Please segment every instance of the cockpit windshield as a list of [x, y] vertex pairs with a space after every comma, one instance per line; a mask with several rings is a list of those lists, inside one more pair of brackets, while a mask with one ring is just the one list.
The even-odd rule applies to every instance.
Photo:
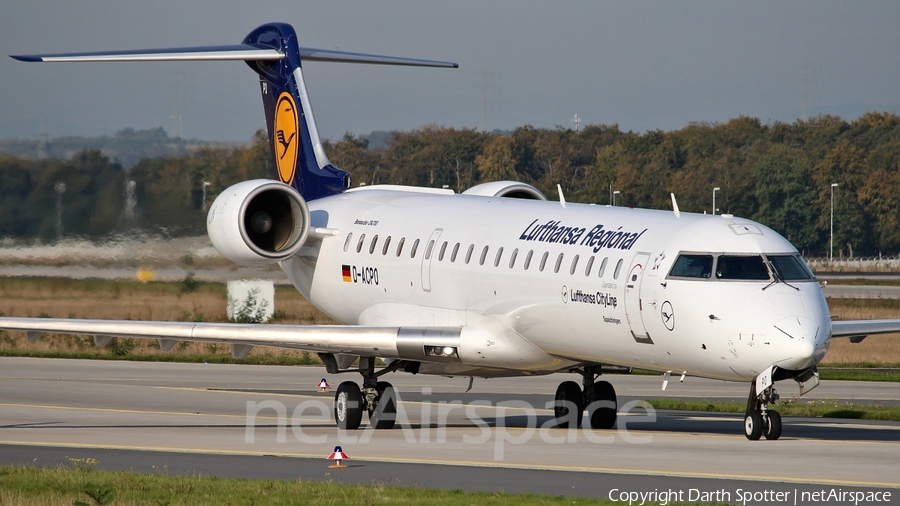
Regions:
[[668, 276], [672, 278], [681, 278], [699, 280], [726, 281], [814, 281], [815, 277], [798, 254], [747, 254], [688, 252], [679, 254]]
[[709, 254], [681, 254], [677, 259], [670, 273], [671, 276], [697, 278], [709, 278], [712, 272], [713, 260], [713, 256]]
[[775, 269], [780, 279], [788, 281], [807, 280], [813, 279], [813, 276], [803, 263], [795, 255], [767, 255], [767, 257]]
[[726, 255], [720, 255], [717, 260], [715, 272], [716, 279], [725, 280], [757, 280], [766, 281], [770, 279], [769, 272], [762, 257], [758, 255], [748, 256]]

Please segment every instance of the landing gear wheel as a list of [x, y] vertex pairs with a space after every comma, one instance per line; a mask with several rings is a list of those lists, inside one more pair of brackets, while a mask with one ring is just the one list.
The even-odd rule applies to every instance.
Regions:
[[779, 439], [782, 432], [782, 422], [780, 414], [776, 411], [772, 410], [768, 410], [767, 413], [768, 422], [766, 425], [765, 438], [768, 440], [775, 440]]
[[396, 395], [393, 386], [388, 382], [378, 382], [376, 386], [377, 395], [374, 409], [370, 408], [368, 411], [369, 417], [369, 425], [376, 429], [391, 429], [395, 426], [397, 406]]
[[[581, 388], [576, 382], [570, 381], [565, 381], [560, 384], [556, 392], [554, 408], [554, 414], [558, 428], [568, 428], [574, 417], [575, 427], [580, 427], [582, 422], [583, 404], [583, 396]], [[571, 413], [570, 408], [575, 408]]]
[[588, 406], [588, 413], [592, 429], [612, 429], [615, 424], [617, 416], [617, 396], [614, 388], [608, 381], [599, 381], [594, 384], [594, 395], [596, 400]]
[[762, 416], [758, 411], [754, 410], [746, 413], [744, 424], [745, 436], [750, 440], [754, 441], [759, 440], [763, 432], [764, 423], [763, 422]]
[[345, 381], [340, 384], [335, 394], [334, 411], [334, 417], [339, 429], [354, 430], [359, 428], [362, 418], [363, 406], [361, 392], [359, 387], [355, 382], [349, 381]]

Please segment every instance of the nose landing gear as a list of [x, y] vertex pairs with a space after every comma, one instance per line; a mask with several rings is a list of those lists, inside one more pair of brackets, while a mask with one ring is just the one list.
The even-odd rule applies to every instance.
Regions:
[[745, 436], [750, 440], [758, 440], [764, 435], [767, 440], [776, 440], [780, 438], [782, 431], [781, 415], [776, 411], [768, 408], [769, 403], [775, 404], [779, 397], [773, 386], [766, 387], [761, 393], [757, 393], [755, 382], [751, 387], [744, 423]]
[[617, 396], [614, 388], [608, 381], [594, 381], [602, 372], [600, 366], [586, 366], [575, 371], [582, 375], [583, 390], [576, 382], [566, 381], [561, 383], [556, 392], [554, 408], [554, 415], [557, 421], [557, 427], [564, 428], [572, 427], [581, 428], [583, 413], [587, 408], [590, 426], [594, 429], [610, 429], [614, 427], [617, 415]]

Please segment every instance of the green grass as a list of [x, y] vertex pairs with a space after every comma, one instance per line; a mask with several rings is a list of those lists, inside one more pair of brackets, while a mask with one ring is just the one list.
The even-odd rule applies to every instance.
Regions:
[[[819, 373], [820, 379], [824, 381], [837, 381], [837, 380], [850, 381], [900, 382], [900, 368], [897, 364], [885, 365], [875, 365], [871, 364], [863, 366], [855, 366], [863, 368], [854, 368], [854, 364], [842, 364], [840, 365], [830, 365], [826, 367], [819, 367]], [[894, 369], [892, 370], [882, 370], [884, 369]]]
[[[900, 382], [900, 364], [849, 363], [831, 364], [819, 367], [820, 379], [824, 381], [834, 381], [838, 380], [855, 381]], [[634, 369], [632, 375], [653, 376], [663, 376], [662, 372]], [[678, 377], [678, 374], [673, 373], [672, 378]]]
[[[783, 401], [770, 406], [770, 409], [776, 409], [781, 415], [794, 416], [892, 421], [900, 421], [900, 406], [874, 406], [839, 403], [831, 400], [799, 402]], [[729, 413], [744, 413], [746, 409], [746, 402], [686, 400], [657, 398], [645, 400], [657, 409]]]
[[[467, 492], [456, 490], [434, 490], [380, 485], [349, 485], [326, 482], [259, 480], [188, 476], [157, 475], [93, 470], [97, 462], [90, 459], [70, 459], [70, 467], [42, 468], [18, 466], [0, 467], [0, 504], [27, 506], [73, 505], [80, 501], [87, 505], [110, 504], [118, 506], [137, 505], [309, 505], [496, 505], [613, 505], [613, 501], [591, 499], [525, 494]], [[323, 477], [329, 479], [328, 470], [323, 466]], [[341, 470], [331, 470], [336, 479]]]

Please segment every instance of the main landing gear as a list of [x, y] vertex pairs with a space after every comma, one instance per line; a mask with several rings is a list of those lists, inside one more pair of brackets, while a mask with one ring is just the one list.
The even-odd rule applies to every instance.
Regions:
[[334, 417], [339, 428], [349, 430], [355, 430], [360, 427], [364, 410], [369, 415], [369, 425], [376, 429], [392, 429], [396, 423], [397, 401], [396, 394], [392, 385], [385, 381], [378, 381], [378, 377], [389, 372], [393, 372], [405, 364], [398, 361], [382, 369], [376, 373], [374, 369], [374, 358], [361, 357], [359, 371], [363, 377], [362, 389], [355, 381], [344, 381], [339, 385], [335, 394], [334, 411]]
[[614, 387], [607, 381], [594, 381], [602, 372], [600, 366], [585, 366], [585, 368], [574, 370], [582, 375], [583, 388], [573, 381], [562, 382], [558, 387], [555, 398], [554, 413], [559, 428], [581, 427], [584, 409], [587, 409], [591, 428], [596, 429], [611, 429], [615, 425], [617, 413], [617, 398]]
[[776, 440], [780, 438], [782, 431], [781, 415], [776, 411], [768, 408], [769, 403], [775, 404], [779, 397], [773, 386], [766, 387], [761, 393], [756, 393], [756, 383], [751, 386], [744, 423], [745, 436], [750, 440], [758, 440], [764, 435], [767, 440]]

